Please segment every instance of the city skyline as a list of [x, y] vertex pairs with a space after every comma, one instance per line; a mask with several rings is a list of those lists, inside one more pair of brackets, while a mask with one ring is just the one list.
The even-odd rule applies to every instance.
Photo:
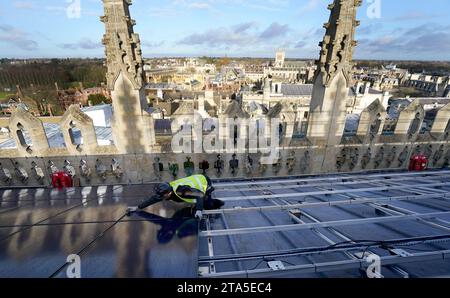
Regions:
[[[276, 0], [267, 1], [255, 0], [247, 1], [233, 0], [229, 1], [217, 0], [188, 0], [154, 1], [134, 0], [130, 10], [137, 23], [135, 30], [141, 37], [144, 57], [185, 56], [272, 57], [275, 50], [280, 47], [286, 49], [288, 58], [298, 58], [317, 59], [319, 50], [317, 45], [324, 33], [322, 26], [328, 19], [326, 7], [330, 0]], [[76, 1], [52, 0], [37, 1], [33, 0], [16, 0], [0, 4], [0, 57], [13, 58], [69, 58], [105, 57], [101, 41], [104, 29], [98, 18], [103, 13], [101, 0], [80, 0], [81, 8], [80, 15], [67, 13], [68, 7]], [[431, 0], [433, 5], [423, 6], [419, 0], [407, 1], [389, 1], [381, 0], [380, 18], [371, 16], [367, 13], [372, 4], [365, 0], [357, 16], [362, 25], [357, 29], [356, 38], [359, 44], [355, 52], [355, 59], [409, 60], [450, 60], [450, 20], [442, 12], [447, 10], [449, 4], [442, 0]]]

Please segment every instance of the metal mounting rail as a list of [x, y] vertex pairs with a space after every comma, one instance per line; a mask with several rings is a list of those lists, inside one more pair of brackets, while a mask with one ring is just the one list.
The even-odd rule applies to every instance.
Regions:
[[357, 219], [322, 222], [318, 223], [295, 224], [289, 225], [269, 226], [245, 228], [240, 228], [224, 230], [202, 231], [199, 234], [200, 237], [211, 237], [233, 235], [237, 235], [257, 233], [276, 232], [282, 231], [299, 230], [318, 228], [332, 227], [353, 225], [360, 224], [383, 223], [403, 220], [432, 219], [438, 216], [450, 215], [450, 211], [446, 212], [437, 212], [413, 215], [392, 216], [386, 217], [381, 217]]
[[282, 258], [286, 257], [308, 255], [358, 250], [359, 249], [369, 247], [380, 247], [384, 245], [394, 245], [403, 247], [408, 246], [412, 246], [422, 244], [430, 244], [450, 241], [450, 234], [446, 234], [444, 235], [432, 236], [416, 237], [404, 238], [381, 241], [365, 241], [353, 240], [357, 243], [337, 243], [336, 245], [301, 248], [276, 251], [271, 251], [225, 255], [219, 255], [212, 257], [207, 256], [199, 257], [198, 261], [202, 263], [212, 261], [219, 263], [220, 262], [229, 262], [259, 259], [266, 257], [275, 258]]
[[349, 199], [336, 200], [334, 201], [303, 203], [299, 204], [262, 206], [252, 207], [234, 208], [214, 210], [207, 210], [203, 213], [207, 215], [243, 212], [265, 211], [286, 210], [296, 209], [320, 207], [346, 205], [350, 205], [370, 203], [375, 203], [395, 201], [409, 201], [429, 199], [442, 199], [446, 200], [450, 197], [450, 193], [437, 193], [439, 194], [419, 195], [416, 196], [412, 195], [378, 198], [360, 198], [356, 197]]
[[[299, 193], [298, 192], [292, 193], [279, 194], [261, 195], [249, 196], [229, 197], [225, 197], [217, 198], [225, 201], [233, 201], [252, 200], [256, 200], [276, 198], [295, 199], [300, 197], [321, 195], [344, 194], [359, 192], [384, 191], [395, 190], [410, 189], [414, 186], [411, 185], [404, 185], [400, 186], [392, 186], [372, 187], [368, 188], [346, 189], [326, 191], [318, 191]], [[446, 182], [444, 183], [438, 183], [428, 184], [427, 187], [440, 186], [450, 186], [450, 182]]]
[[[226, 277], [241, 278], [250, 277], [255, 278], [291, 276], [294, 274], [317, 273], [341, 270], [358, 269], [366, 268], [368, 264], [365, 259], [353, 259], [350, 260], [326, 262], [311, 264], [287, 266], [284, 269], [275, 271], [270, 268], [240, 271], [221, 272], [213, 274], [209, 274], [202, 276], [208, 278], [215, 278]], [[450, 250], [441, 250], [439, 251], [416, 253], [412, 253], [407, 256], [401, 256], [397, 255], [391, 256], [384, 256], [380, 258], [380, 261], [383, 266], [391, 265], [395, 265], [407, 263], [440, 260], [450, 260]]]
[[332, 180], [353, 179], [365, 179], [377, 177], [384, 177], [407, 176], [411, 177], [416, 176], [425, 176], [448, 175], [450, 172], [445, 170], [439, 170], [441, 171], [419, 172], [410, 172], [392, 173], [370, 174], [356, 174], [352, 175], [344, 174], [336, 174], [337, 176], [330, 177], [322, 176], [314, 176], [309, 178], [293, 179], [288, 177], [281, 179], [271, 180], [269, 179], [260, 181], [258, 180], [253, 180], [249, 179], [244, 182], [242, 180], [234, 182], [215, 182], [214, 185], [218, 187], [230, 187], [250, 185], [265, 185], [281, 183], [292, 183], [301, 182], [322, 181]]
[[[355, 180], [344, 182], [327, 182], [308, 184], [304, 184], [292, 183], [289, 181], [284, 182], [280, 182], [280, 186], [272, 186], [262, 185], [258, 188], [253, 187], [245, 188], [239, 188], [239, 191], [251, 191], [268, 189], [272, 190], [283, 189], [298, 189], [304, 187], [327, 187], [342, 186], [362, 184], [373, 184], [377, 182], [382, 182], [399, 184], [397, 182], [411, 180], [411, 177], [398, 177], [400, 178], [384, 179], [369, 180], [367, 179]], [[421, 181], [436, 181], [436, 177], [421, 177]], [[216, 189], [215, 193], [225, 192], [229, 191], [229, 188], [225, 188], [221, 189]], [[450, 179], [449, 175], [444, 177]]]

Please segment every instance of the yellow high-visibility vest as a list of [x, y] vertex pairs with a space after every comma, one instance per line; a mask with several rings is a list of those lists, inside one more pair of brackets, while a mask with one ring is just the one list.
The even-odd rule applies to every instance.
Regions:
[[207, 178], [203, 175], [194, 175], [188, 177], [177, 180], [174, 181], [169, 183], [171, 185], [176, 196], [182, 200], [187, 203], [194, 204], [198, 201], [195, 199], [189, 199], [181, 197], [177, 192], [177, 188], [184, 185], [186, 186], [190, 186], [191, 188], [196, 189], [204, 193], [205, 195], [208, 185]]

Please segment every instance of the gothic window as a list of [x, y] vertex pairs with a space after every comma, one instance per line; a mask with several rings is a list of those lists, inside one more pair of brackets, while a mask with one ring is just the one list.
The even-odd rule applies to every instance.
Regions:
[[420, 127], [419, 127], [421, 122], [420, 115], [420, 113], [416, 113], [415, 119], [412, 122], [409, 129], [408, 133], [409, 135], [413, 135], [417, 133]]
[[31, 139], [29, 136], [28, 132], [26, 131], [21, 123], [18, 123], [17, 126], [17, 130], [16, 132], [21, 146], [25, 148], [29, 148], [32, 146]]
[[81, 145], [83, 145], [83, 140], [81, 130], [77, 128], [75, 122], [73, 121], [71, 121], [69, 125], [70, 125], [70, 127], [68, 131], [69, 133], [71, 144], [77, 147], [77, 149], [80, 148]]
[[370, 127], [370, 135], [372, 139], [377, 135], [380, 128], [381, 122], [381, 115], [379, 112], [377, 115], [377, 119], [374, 121]]
[[302, 118], [307, 119], [308, 119], [309, 113], [310, 112], [306, 111], [304, 113], [304, 117]]

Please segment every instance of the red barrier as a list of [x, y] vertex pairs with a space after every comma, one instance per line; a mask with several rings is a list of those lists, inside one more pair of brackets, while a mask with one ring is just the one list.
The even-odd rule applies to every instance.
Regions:
[[65, 172], [61, 171], [59, 172], [57, 172], [52, 175], [52, 184], [54, 188], [58, 188], [60, 189], [64, 188], [73, 187], [73, 181], [72, 177]]
[[409, 167], [409, 171], [423, 171], [427, 169], [428, 161], [427, 157], [425, 155], [421, 154], [417, 155], [415, 155], [411, 157]]

